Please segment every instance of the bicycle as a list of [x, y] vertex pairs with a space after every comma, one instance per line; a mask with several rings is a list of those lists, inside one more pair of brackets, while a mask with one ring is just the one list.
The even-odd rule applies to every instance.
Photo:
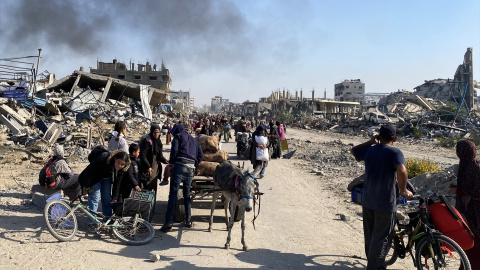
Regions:
[[[434, 225], [428, 221], [428, 211], [427, 204], [429, 197], [424, 200], [421, 196], [415, 194], [414, 198], [419, 200], [419, 210], [408, 214], [410, 220], [408, 224], [402, 224], [397, 218], [396, 222], [397, 228], [393, 233], [391, 248], [385, 259], [386, 265], [392, 265], [398, 258], [405, 259], [407, 251], [412, 258], [414, 265], [417, 269], [458, 269], [462, 264], [465, 270], [471, 269], [467, 256], [460, 246], [453, 240], [443, 235], [434, 229]], [[413, 256], [413, 250], [415, 247], [415, 256]]]
[[[71, 241], [77, 233], [78, 227], [77, 219], [75, 213], [78, 210], [84, 213], [94, 223], [87, 226], [87, 231], [99, 234], [103, 231], [111, 231], [122, 243], [130, 245], [143, 245], [152, 241], [155, 235], [155, 231], [152, 225], [147, 221], [140, 218], [138, 213], [133, 217], [120, 217], [114, 214], [107, 219], [101, 213], [97, 213], [89, 209], [79, 196], [79, 203], [74, 206], [74, 202], [78, 199], [73, 200], [69, 203], [63, 200], [53, 200], [47, 203], [44, 209], [44, 216], [48, 229], [53, 236], [60, 241]], [[107, 220], [104, 222], [100, 221], [99, 218]]]

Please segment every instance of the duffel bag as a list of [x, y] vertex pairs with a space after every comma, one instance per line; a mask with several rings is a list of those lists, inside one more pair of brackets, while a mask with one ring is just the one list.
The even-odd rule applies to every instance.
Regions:
[[431, 219], [437, 230], [441, 232], [441, 233], [455, 241], [463, 250], [468, 250], [474, 246], [474, 237], [472, 232], [464, 220], [462, 216], [447, 200], [444, 196], [440, 196], [441, 202], [437, 203], [433, 203], [429, 205], [429, 210]]

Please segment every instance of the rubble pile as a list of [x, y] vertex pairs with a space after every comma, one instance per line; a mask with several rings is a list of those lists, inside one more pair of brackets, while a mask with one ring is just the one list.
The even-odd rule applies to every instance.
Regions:
[[[64, 145], [66, 158], [71, 162], [85, 162], [91, 149], [97, 145], [106, 145], [113, 128], [115, 122], [124, 120], [127, 124], [127, 142], [138, 142], [139, 138], [149, 132], [150, 123], [154, 122], [162, 126], [168, 118], [174, 116], [170, 112], [162, 111], [152, 114], [152, 119], [147, 119], [141, 113], [135, 112], [135, 106], [111, 99], [107, 99], [105, 103], [95, 102], [88, 102], [88, 98], [84, 95], [79, 97], [72, 97], [54, 93], [47, 103], [37, 98], [32, 101], [19, 101], [12, 98], [0, 98], [0, 144], [21, 146], [26, 150], [36, 153], [44, 160], [48, 158], [53, 144], [58, 143]], [[50, 106], [45, 106], [48, 102]]]
[[452, 166], [447, 168], [443, 171], [438, 172], [434, 173], [426, 173], [416, 176], [409, 180], [416, 188], [417, 192], [421, 195], [424, 196], [424, 195], [436, 193], [444, 195], [453, 195], [449, 187], [452, 184], [457, 184], [458, 164]]
[[346, 145], [340, 140], [336, 140], [329, 142], [325, 142], [312, 144], [312, 142], [308, 140], [303, 141], [293, 140], [289, 139], [289, 149], [296, 152], [295, 156], [303, 161], [302, 168], [310, 171], [324, 178], [328, 178], [329, 176], [334, 175], [349, 178], [353, 178], [363, 173], [363, 165], [357, 162], [350, 153], [351, 145]]

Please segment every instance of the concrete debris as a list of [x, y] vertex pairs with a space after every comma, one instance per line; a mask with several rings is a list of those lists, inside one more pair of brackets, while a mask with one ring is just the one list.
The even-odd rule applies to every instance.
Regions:
[[[94, 90], [89, 87], [83, 88], [77, 87], [83, 83], [81, 79], [72, 92], [70, 87], [66, 87], [67, 91], [60, 90], [67, 80], [61, 80], [46, 89], [44, 95], [47, 99], [36, 97], [32, 99], [0, 98], [0, 145], [16, 145], [25, 147], [28, 151], [39, 152], [46, 159], [49, 155], [53, 144], [58, 143], [64, 145], [66, 158], [73, 162], [85, 161], [92, 147], [107, 144], [115, 122], [120, 121], [127, 121], [127, 139], [130, 143], [137, 142], [137, 138], [148, 133], [152, 122], [163, 126], [170, 117], [170, 122], [179, 120], [182, 115], [178, 112], [172, 111], [168, 103], [169, 111], [165, 110], [161, 104], [151, 110], [147, 102], [140, 103], [140, 96], [138, 92], [138, 100], [130, 97], [135, 95], [135, 86], [132, 82], [127, 86], [113, 80], [111, 91], [103, 98], [105, 92]], [[86, 74], [78, 71], [76, 78], [82, 77], [89, 82], [98, 82], [103, 80], [103, 76]], [[158, 95], [161, 91], [154, 94], [155, 89], [145, 90], [149, 94], [145, 98], [155, 97], [157, 102], [161, 99]], [[121, 85], [126, 95], [121, 95], [116, 92]], [[148, 108], [149, 120], [142, 112]]]

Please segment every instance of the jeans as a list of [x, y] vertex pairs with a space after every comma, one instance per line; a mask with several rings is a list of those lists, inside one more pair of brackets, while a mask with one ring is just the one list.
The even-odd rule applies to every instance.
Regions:
[[112, 215], [112, 210], [110, 206], [112, 187], [112, 183], [110, 178], [105, 178], [90, 187], [91, 192], [89, 192], [88, 199], [88, 206], [92, 211], [97, 212], [98, 208], [98, 203], [101, 196], [102, 210], [103, 215], [108, 217]]
[[175, 210], [175, 206], [177, 198], [177, 193], [180, 187], [180, 183], [183, 183], [183, 191], [185, 210], [186, 218], [186, 222], [191, 221], [191, 206], [190, 193], [191, 185], [195, 169], [186, 167], [182, 162], [176, 162], [172, 171], [170, 185], [169, 197], [168, 202], [167, 210], [164, 224], [171, 224]]
[[254, 170], [253, 172], [255, 175], [258, 171], [259, 172], [258, 175], [264, 175], [266, 166], [266, 162], [259, 160], [255, 160], [255, 161], [252, 165]]
[[367, 270], [386, 269], [385, 258], [390, 247], [391, 233], [394, 229], [396, 213], [382, 212], [363, 207], [363, 220], [365, 244], [365, 251], [367, 258]]

